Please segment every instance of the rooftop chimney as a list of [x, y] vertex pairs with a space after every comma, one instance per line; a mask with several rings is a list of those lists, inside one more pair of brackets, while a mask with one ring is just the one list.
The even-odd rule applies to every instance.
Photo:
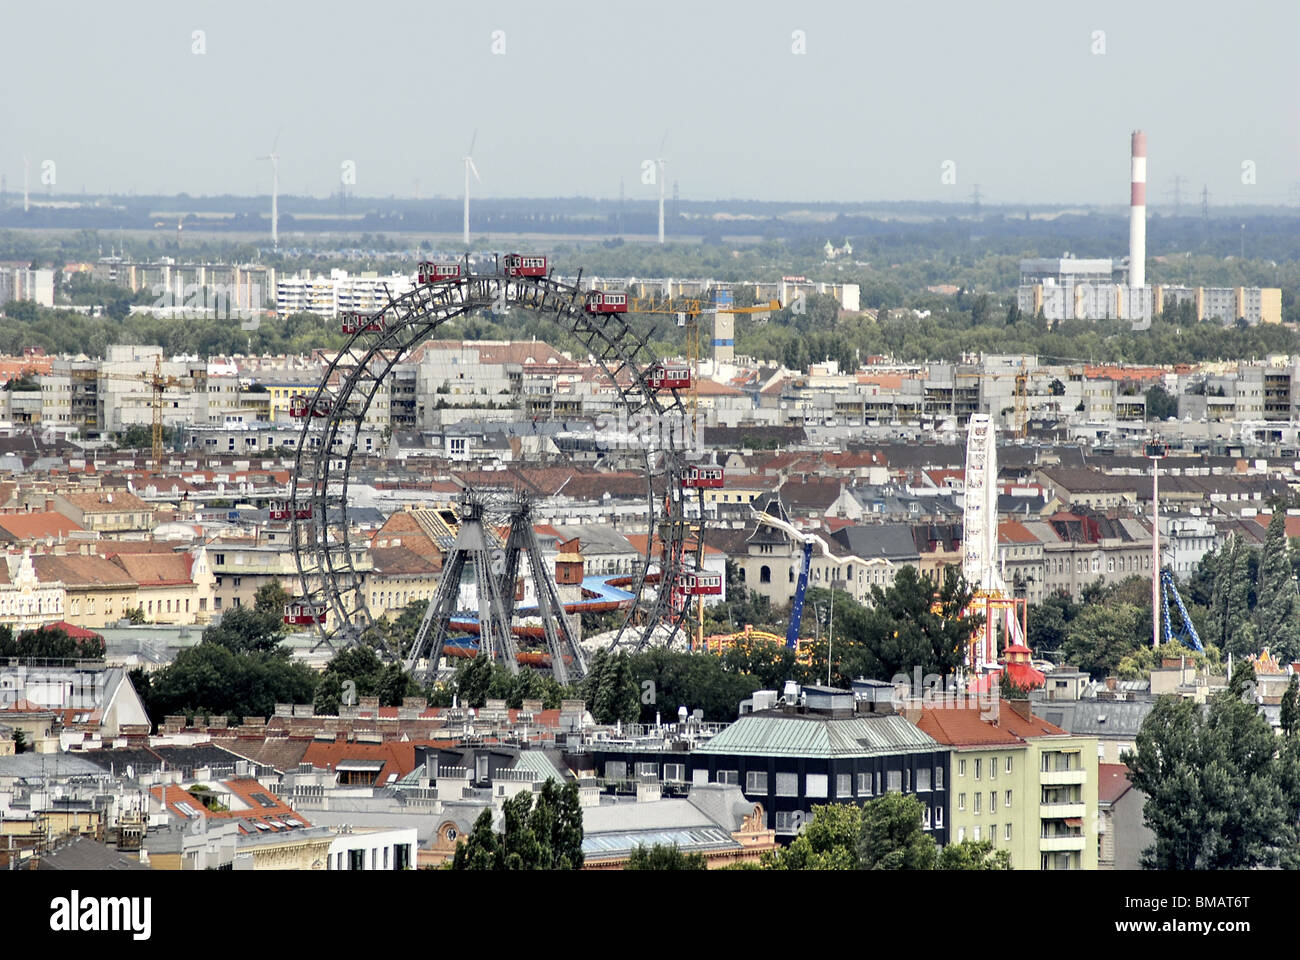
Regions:
[[1131, 140], [1131, 197], [1130, 222], [1129, 287], [1134, 288], [1145, 286], [1145, 230], [1147, 173], [1146, 169], [1147, 145], [1145, 131], [1134, 131]]

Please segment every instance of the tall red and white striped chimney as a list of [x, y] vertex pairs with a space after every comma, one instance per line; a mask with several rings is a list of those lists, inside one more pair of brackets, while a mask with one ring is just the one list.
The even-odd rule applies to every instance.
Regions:
[[1145, 241], [1146, 187], [1147, 173], [1146, 169], [1147, 145], [1145, 131], [1134, 131], [1131, 140], [1131, 192], [1130, 225], [1129, 284], [1130, 288], [1145, 287]]

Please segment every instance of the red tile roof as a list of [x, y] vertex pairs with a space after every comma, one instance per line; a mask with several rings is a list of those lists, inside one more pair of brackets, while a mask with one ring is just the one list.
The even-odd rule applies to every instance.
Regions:
[[1005, 521], [998, 524], [998, 531], [999, 541], [1005, 543], [1031, 544], [1040, 542], [1038, 538], [1021, 523], [1016, 521]]
[[1132, 786], [1129, 777], [1129, 771], [1126, 765], [1119, 764], [1098, 763], [1098, 799], [1100, 803], [1112, 804], [1125, 794]]
[[314, 741], [303, 755], [302, 762], [310, 763], [314, 766], [334, 770], [339, 763], [348, 760], [382, 760], [384, 764], [374, 782], [377, 786], [388, 782], [390, 777], [398, 778], [415, 770], [414, 742], [355, 743]]
[[969, 746], [1019, 743], [1030, 737], [1066, 735], [1066, 731], [1035, 716], [1027, 720], [1014, 710], [1009, 702], [1000, 700], [995, 719], [984, 719], [985, 708], [979, 705], [954, 707], [923, 707], [921, 717], [915, 725], [939, 742], [955, 746]]
[[71, 532], [84, 531], [83, 527], [71, 519], [56, 511], [43, 511], [7, 514], [0, 514], [0, 528], [19, 540], [43, 539], [48, 537], [61, 538]]
[[[285, 833], [298, 828], [308, 827], [312, 824], [301, 814], [295, 811], [269, 788], [252, 779], [237, 779], [221, 782], [231, 795], [216, 793], [217, 799], [232, 809], [220, 811], [208, 810], [195, 793], [173, 784], [150, 788], [150, 794], [161, 802], [171, 814], [186, 821], [192, 816], [179, 805], [187, 803], [197, 816], [213, 819], [240, 820], [240, 832], [249, 834], [263, 832]], [[258, 827], [259, 822], [265, 829]]]

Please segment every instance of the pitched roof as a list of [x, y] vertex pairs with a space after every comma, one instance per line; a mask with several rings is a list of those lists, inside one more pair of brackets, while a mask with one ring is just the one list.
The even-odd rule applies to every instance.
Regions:
[[375, 573], [382, 576], [413, 575], [432, 575], [441, 571], [441, 566], [428, 557], [403, 545], [384, 548], [372, 548], [370, 552]]
[[980, 705], [960, 706], [923, 707], [917, 726], [940, 743], [957, 746], [1005, 744], [1010, 745], [1023, 742], [1030, 737], [1064, 735], [1066, 731], [1032, 714], [1029, 719], [1022, 717], [1006, 700], [999, 700], [995, 711]]
[[36, 863], [36, 870], [49, 870], [98, 871], [103, 870], [126, 871], [149, 870], [149, 867], [105, 844], [86, 836], [78, 836], [49, 853], [41, 854]]
[[838, 718], [813, 715], [786, 715], [771, 711], [761, 711], [744, 715], [697, 749], [699, 753], [731, 755], [812, 757], [862, 757], [894, 753], [906, 753], [935, 749], [938, 745], [935, 740], [898, 715], [875, 715]]
[[138, 512], [152, 512], [154, 507], [133, 494], [121, 489], [62, 494], [62, 499], [83, 512], [97, 513]]
[[375, 781], [379, 785], [386, 783], [391, 776], [395, 779], [409, 773], [416, 765], [413, 741], [402, 742], [388, 741], [380, 744], [313, 741], [303, 754], [302, 761], [311, 763], [315, 766], [333, 770], [341, 763], [348, 761], [382, 761], [383, 765]]
[[0, 528], [18, 540], [43, 539], [49, 537], [64, 537], [67, 533], [85, 530], [81, 525], [57, 511], [41, 511], [9, 514], [0, 514]]
[[163, 554], [159, 553], [137, 553], [117, 554], [111, 555], [111, 561], [122, 569], [142, 587], [166, 585], [184, 585], [192, 583], [191, 570], [193, 559], [188, 553], [172, 553]]
[[1112, 804], [1133, 787], [1129, 778], [1129, 770], [1125, 764], [1118, 764], [1098, 763], [1098, 799], [1101, 804]]
[[38, 579], [43, 582], [62, 581], [67, 588], [136, 587], [136, 580], [120, 566], [98, 555], [33, 555], [32, 562]]

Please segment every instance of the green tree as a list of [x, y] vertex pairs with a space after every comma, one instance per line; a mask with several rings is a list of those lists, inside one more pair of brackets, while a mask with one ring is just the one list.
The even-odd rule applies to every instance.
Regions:
[[1039, 603], [1030, 607], [1028, 613], [1028, 645], [1036, 651], [1055, 651], [1062, 649], [1068, 634], [1068, 624], [1077, 615], [1079, 608], [1067, 591], [1059, 590], [1050, 594]]
[[1146, 405], [1146, 420], [1151, 421], [1164, 421], [1172, 417], [1176, 417], [1178, 412], [1178, 403], [1177, 398], [1173, 396], [1160, 384], [1155, 384], [1148, 389], [1145, 395]]
[[49, 626], [25, 631], [15, 635], [10, 624], [0, 624], [0, 658], [73, 659], [100, 660], [105, 656], [105, 641], [97, 635], [82, 639], [75, 639], [62, 629]]
[[620, 721], [626, 723], [636, 722], [641, 715], [640, 688], [633, 675], [629, 654], [621, 650], [605, 659], [592, 707], [593, 718], [599, 723], [611, 724]]
[[1288, 555], [1284, 513], [1276, 510], [1272, 515], [1260, 556], [1254, 616], [1258, 644], [1267, 648], [1284, 663], [1300, 657], [1300, 595]]
[[1141, 609], [1133, 605], [1122, 603], [1097, 603], [1086, 605], [1079, 614], [1069, 625], [1067, 638], [1063, 650], [1069, 662], [1099, 678], [1115, 674], [1122, 660], [1139, 646], [1136, 640]]
[[1251, 557], [1253, 550], [1243, 544], [1234, 532], [1226, 540], [1216, 561], [1210, 623], [1212, 635], [1207, 638], [1226, 653], [1241, 655], [1258, 653], [1262, 648], [1258, 643], [1254, 624], [1251, 617]]
[[1290, 678], [1287, 689], [1283, 695], [1280, 707], [1280, 725], [1283, 733], [1289, 737], [1294, 736], [1300, 723], [1300, 675], [1293, 673]]
[[861, 810], [862, 828], [859, 846], [859, 864], [862, 869], [915, 870], [927, 870], [934, 868], [937, 853], [934, 839], [924, 832], [922, 824], [924, 806], [921, 800], [912, 795], [890, 792], [881, 797], [867, 802]]
[[[889, 589], [873, 586], [871, 608], [864, 608], [847, 597], [835, 597], [834, 673], [842, 686], [858, 676], [887, 680], [901, 672], [910, 674], [918, 665], [923, 672], [949, 676], [962, 665], [970, 635], [982, 623], [982, 617], [967, 615], [973, 593], [955, 566], [946, 566], [942, 583], [936, 584], [909, 565], [901, 569]], [[813, 673], [824, 676], [827, 648], [815, 652]]]
[[292, 662], [286, 652], [234, 652], [225, 644], [204, 642], [192, 648], [181, 651], [173, 662], [152, 675], [147, 702], [150, 717], [156, 725], [168, 714], [203, 715], [226, 714], [238, 720], [246, 716], [269, 717], [277, 703], [312, 704], [318, 679], [317, 674], [304, 664]]
[[500, 836], [493, 831], [491, 810], [485, 810], [479, 817], [471, 833], [457, 849], [452, 862], [452, 870], [535, 870], [548, 869], [576, 870], [582, 867], [582, 817], [576, 780], [561, 787], [551, 778], [543, 786], [535, 801], [531, 792], [518, 792], [502, 804], [502, 831]]
[[218, 621], [205, 628], [201, 643], [221, 645], [234, 653], [267, 652], [275, 650], [284, 638], [283, 608], [274, 613], [252, 607], [240, 607], [228, 608]]
[[26, 738], [24, 731], [18, 728], [14, 728], [12, 738], [14, 746], [14, 753], [21, 754], [25, 752], [27, 747]]
[[858, 868], [859, 853], [858, 849], [862, 831], [862, 808], [851, 804], [816, 805], [812, 809], [813, 815], [793, 842], [786, 848], [765, 853], [762, 859], [763, 868], [789, 870], [852, 870]]
[[282, 623], [284, 607], [292, 601], [292, 597], [278, 581], [272, 581], [259, 588], [255, 595], [254, 602], [254, 609], [261, 614], [274, 616], [277, 621]]
[[988, 840], [973, 841], [967, 840], [945, 846], [939, 853], [936, 862], [936, 870], [1011, 870], [1010, 852], [1005, 849], [995, 849], [994, 844]]
[[494, 870], [498, 868], [500, 846], [497, 835], [493, 829], [493, 812], [490, 807], [483, 810], [477, 819], [469, 836], [457, 846], [452, 863], [451, 870]]
[[1254, 705], [1227, 691], [1215, 697], [1205, 711], [1192, 701], [1167, 695], [1158, 700], [1139, 731], [1135, 751], [1123, 754], [1133, 786], [1148, 795], [1143, 816], [1156, 841], [1143, 854], [1143, 866], [1156, 869], [1241, 869], [1275, 865], [1294, 854], [1296, 797], [1293, 777], [1277, 759], [1276, 735]]
[[701, 854], [687, 854], [680, 851], [676, 844], [663, 845], [657, 843], [650, 847], [639, 845], [632, 851], [624, 870], [707, 870], [705, 859]]

